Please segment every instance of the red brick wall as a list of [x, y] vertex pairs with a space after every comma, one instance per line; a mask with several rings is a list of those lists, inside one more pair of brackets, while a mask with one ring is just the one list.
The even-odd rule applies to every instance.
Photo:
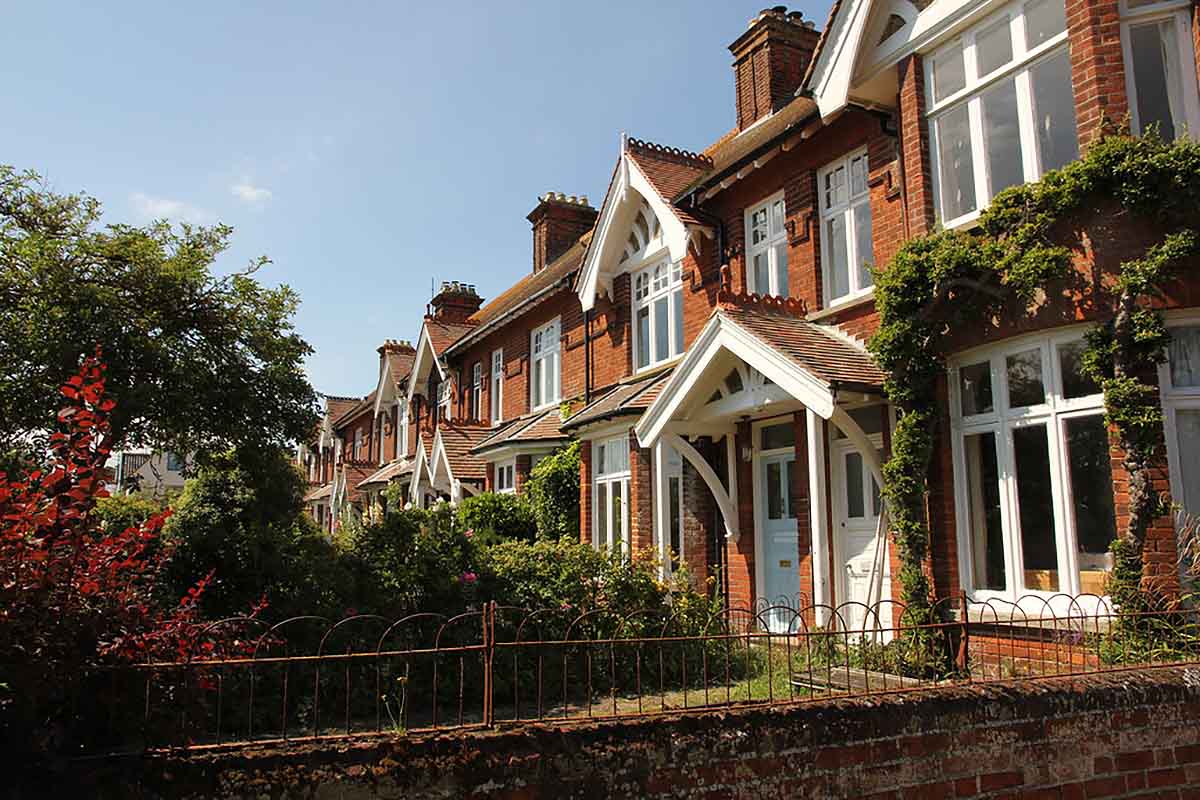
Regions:
[[628, 518], [629, 534], [632, 551], [636, 553], [654, 549], [653, 514], [653, 497], [654, 484], [653, 451], [639, 447], [636, 435], [631, 431], [628, 436], [630, 477]]
[[755, 580], [753, 465], [741, 459], [742, 447], [752, 445], [751, 430], [749, 422], [739, 422], [735, 442], [736, 468], [738, 491], [737, 502], [739, 533], [737, 540], [725, 539], [726, 553], [725, 557], [726, 585], [730, 607], [749, 607], [757, 594]]
[[584, 440], [580, 444], [580, 539], [584, 542], [592, 542], [592, 494], [593, 490], [592, 481], [592, 442]]
[[907, 196], [905, 210], [908, 236], [919, 236], [932, 230], [934, 218], [934, 201], [928, 133], [925, 117], [925, 94], [923, 65], [920, 56], [912, 55], [898, 66], [900, 90], [900, 129], [904, 191]]
[[1125, 84], [1117, 0], [1067, 0], [1066, 7], [1073, 89], [1075, 97], [1077, 127], [1082, 151], [1101, 133], [1104, 124], [1122, 125], [1129, 110]]
[[35, 796], [254, 797], [302, 792], [352, 798], [486, 796], [507, 799], [621, 797], [666, 798], [834, 797], [907, 798], [1111, 798], [1132, 796], [1182, 799], [1200, 795], [1200, 693], [1187, 667], [991, 686], [960, 687], [782, 707], [624, 721], [366, 739], [356, 743], [293, 743], [290, 747], [154, 755], [57, 772], [37, 771]]

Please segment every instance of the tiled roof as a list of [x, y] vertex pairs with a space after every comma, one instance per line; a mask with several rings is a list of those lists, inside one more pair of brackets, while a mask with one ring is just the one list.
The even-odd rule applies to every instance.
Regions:
[[475, 326], [474, 324], [452, 323], [443, 321], [430, 317], [426, 317], [425, 322], [430, 341], [436, 353], [440, 355], [451, 345], [460, 338], [470, 332]]
[[326, 403], [326, 413], [329, 417], [331, 422], [336, 420], [359, 403], [362, 398], [357, 398], [341, 397], [328, 395], [325, 397]]
[[452, 349], [457, 349], [482, 334], [507, 314], [520, 308], [560, 282], [569, 279], [579, 267], [592, 236], [592, 230], [582, 236], [564, 253], [540, 271], [528, 274], [470, 316], [469, 321], [474, 327], [470, 334], [461, 338]]
[[328, 498], [332, 492], [332, 484], [326, 484], [322, 486], [312, 488], [306, 493], [303, 499], [304, 502], [314, 502], [318, 500]]
[[333, 418], [331, 426], [336, 429], [346, 424], [358, 416], [366, 410], [370, 409], [373, 411], [376, 393], [373, 390], [370, 394], [357, 401], [339, 416]]
[[569, 438], [560, 430], [561, 422], [560, 410], [556, 407], [537, 413], [523, 416], [500, 426], [475, 446], [472, 452], [479, 453], [499, 446], [524, 443], [543, 442], [553, 443]]
[[484, 462], [472, 454], [472, 449], [491, 433], [491, 429], [480, 426], [473, 426], [446, 424], [439, 428], [442, 446], [454, 477], [459, 480], [483, 482], [486, 473]]
[[[712, 162], [706, 157], [630, 138], [627, 142], [627, 153], [659, 193], [661, 198], [669, 204], [688, 187], [712, 170]], [[707, 224], [684, 209], [673, 207], [676, 214], [684, 224]]]
[[385, 484], [397, 477], [412, 472], [414, 466], [413, 461], [406, 459], [398, 459], [389, 463], [368, 477], [357, 485], [361, 488], [369, 485], [378, 484]]
[[815, 102], [806, 97], [796, 97], [773, 115], [739, 133], [731, 131], [705, 150], [704, 154], [712, 160], [711, 170], [680, 190], [672, 199], [678, 199], [734, 166], [757, 150], [787, 131], [817, 116], [818, 112]]
[[832, 326], [817, 324], [792, 315], [759, 308], [721, 306], [716, 312], [757, 338], [766, 345], [788, 357], [811, 374], [830, 385], [840, 384], [855, 388], [877, 390], [882, 387], [884, 375], [865, 348], [852, 342], [847, 335]]
[[398, 387], [405, 386], [415, 358], [415, 352], [392, 352], [388, 354], [388, 361], [389, 367], [394, 384]]
[[374, 471], [374, 465], [348, 463], [343, 465], [346, 481], [346, 494], [351, 502], [359, 501], [364, 495], [358, 488]]
[[654, 402], [671, 375], [670, 369], [647, 377], [640, 378], [619, 384], [574, 415], [560, 426], [562, 431], [569, 431], [588, 424], [630, 414], [640, 414]]

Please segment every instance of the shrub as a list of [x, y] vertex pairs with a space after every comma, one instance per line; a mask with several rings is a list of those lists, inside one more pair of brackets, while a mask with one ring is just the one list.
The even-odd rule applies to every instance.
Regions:
[[139, 527], [152, 517], [164, 510], [163, 504], [149, 498], [134, 494], [119, 494], [98, 499], [94, 512], [99, 519], [104, 530], [108, 532], [119, 532], [131, 527]]
[[465, 530], [473, 530], [480, 543], [490, 543], [503, 540], [533, 540], [536, 536], [536, 525], [530, 505], [525, 497], [512, 494], [485, 493], [464, 499], [457, 509], [460, 525]]
[[539, 538], [554, 540], [564, 537], [579, 539], [580, 494], [580, 444], [576, 441], [554, 453], [537, 464], [526, 487]]

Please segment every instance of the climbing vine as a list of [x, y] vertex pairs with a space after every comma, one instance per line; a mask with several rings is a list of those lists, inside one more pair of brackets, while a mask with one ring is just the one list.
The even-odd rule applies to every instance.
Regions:
[[1094, 143], [1082, 158], [1033, 182], [1000, 192], [972, 232], [940, 231], [908, 241], [876, 279], [875, 297], [882, 324], [868, 345], [886, 374], [885, 389], [899, 415], [890, 458], [884, 467], [884, 492], [900, 557], [903, 597], [916, 623], [933, 618], [932, 594], [924, 568], [930, 537], [925, 511], [928, 473], [937, 435], [937, 383], [944, 372], [949, 332], [1012, 312], [1033, 313], [1056, 287], [1065, 288], [1072, 275], [1072, 249], [1060, 242], [1073, 236], [1078, 247], [1090, 247], [1086, 224], [1060, 225], [1098, 206], [1113, 206], [1116, 224], [1134, 232], [1159, 231], [1163, 237], [1139, 256], [1121, 262], [1113, 277], [1099, 281], [1086, 298], [1099, 323], [1087, 333], [1083, 369], [1103, 389], [1107, 423], [1114, 428], [1129, 478], [1129, 513], [1113, 547], [1116, 562], [1108, 588], [1115, 601], [1127, 606], [1141, 596], [1142, 550], [1148, 527], [1165, 510], [1152, 485], [1151, 465], [1161, 441], [1162, 413], [1151, 375], [1164, 358], [1169, 335], [1156, 302], [1180, 265], [1200, 251], [1200, 238], [1192, 228], [1200, 205], [1200, 145], [1190, 140], [1169, 143], [1152, 134], [1142, 137], [1110, 135]]

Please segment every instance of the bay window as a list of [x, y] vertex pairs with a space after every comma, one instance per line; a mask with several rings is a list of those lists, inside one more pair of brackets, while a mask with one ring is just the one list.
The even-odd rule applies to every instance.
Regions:
[[681, 266], [665, 260], [638, 273], [634, 276], [634, 349], [637, 369], [642, 369], [662, 363], [683, 353], [683, 296]]
[[491, 359], [490, 400], [490, 421], [493, 425], [502, 421], [503, 385], [503, 374], [504, 366], [502, 349], [498, 349], [492, 352]]
[[960, 359], [951, 369], [952, 442], [957, 491], [957, 524], [964, 583], [978, 593], [999, 593], [1011, 597], [1033, 592], [1101, 594], [1113, 560], [1107, 549], [1117, 534], [1108, 434], [1100, 388], [1081, 372], [1082, 334], [1079, 330], [1011, 343]]
[[627, 509], [630, 478], [628, 437], [625, 435], [593, 443], [593, 546], [600, 551], [616, 550], [627, 552], [630, 544]]
[[531, 406], [534, 411], [559, 403], [560, 397], [560, 322], [558, 318], [531, 333], [531, 353], [530, 357], [531, 371]]
[[943, 224], [951, 226], [973, 220], [998, 192], [1011, 186], [1038, 180], [1045, 172], [1058, 168], [1079, 157], [1064, 0], [1030, 0], [1013, 4], [967, 31], [926, 60], [927, 103], [938, 215]]
[[470, 418], [474, 421], [479, 421], [482, 415], [482, 397], [483, 393], [482, 362], [475, 362], [472, 369], [472, 379], [470, 413]]
[[1200, 105], [1198, 101], [1191, 19], [1192, 3], [1186, 0], [1159, 2], [1152, 0], [1121, 0], [1121, 32], [1127, 90], [1133, 132], [1140, 135], [1155, 127], [1164, 140], [1171, 141], [1191, 130], [1200, 129]]
[[759, 205], [746, 211], [746, 249], [747, 279], [750, 292], [762, 295], [788, 296], [788, 250], [784, 196], [781, 192]]
[[1185, 514], [1200, 518], [1200, 462], [1195, 455], [1200, 452], [1200, 317], [1184, 321], [1170, 321], [1168, 330], [1171, 336], [1167, 363], [1160, 366], [1160, 385], [1163, 401], [1172, 500]]
[[498, 493], [511, 493], [515, 492], [515, 459], [498, 463], [495, 467], [495, 491]]
[[870, 201], [868, 186], [868, 164], [866, 151], [862, 150], [825, 168], [818, 173], [821, 225], [820, 229], [822, 273], [825, 305], [865, 294], [873, 284], [871, 269], [874, 263]]

